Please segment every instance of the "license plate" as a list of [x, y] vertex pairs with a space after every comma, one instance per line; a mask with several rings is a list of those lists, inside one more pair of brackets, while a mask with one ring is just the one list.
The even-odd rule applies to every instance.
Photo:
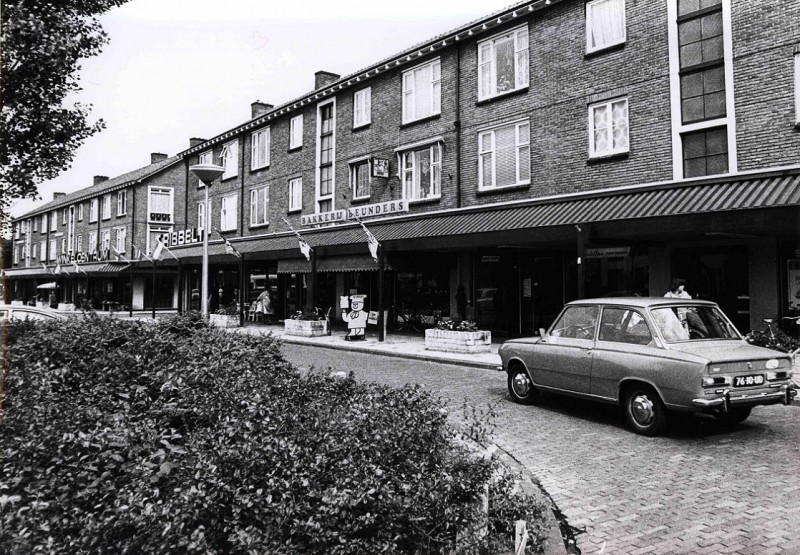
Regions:
[[765, 384], [764, 376], [760, 374], [756, 374], [754, 375], [750, 375], [734, 376], [733, 383], [733, 387], [742, 387], [757, 386]]

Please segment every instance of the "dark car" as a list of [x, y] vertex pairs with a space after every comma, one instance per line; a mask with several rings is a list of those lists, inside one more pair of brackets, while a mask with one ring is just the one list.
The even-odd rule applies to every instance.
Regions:
[[789, 404], [796, 393], [792, 380], [792, 361], [790, 355], [748, 344], [715, 303], [680, 299], [631, 297], [590, 299], [572, 302], [566, 305], [550, 329], [539, 337], [508, 340], [499, 349], [511, 399], [522, 404], [534, 403], [542, 392], [550, 392], [621, 405], [629, 425], [634, 432], [652, 436], [663, 432], [672, 413], [709, 413], [728, 423], [744, 422], [754, 406], [781, 403]]

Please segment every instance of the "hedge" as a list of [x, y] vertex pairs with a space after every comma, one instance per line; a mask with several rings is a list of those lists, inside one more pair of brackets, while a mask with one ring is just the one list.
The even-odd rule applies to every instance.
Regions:
[[[21, 322], [8, 325], [0, 433], [0, 553], [88, 553], [217, 553], [222, 554], [295, 553], [355, 554], [364, 553], [496, 553], [513, 551], [513, 520], [526, 519], [533, 534], [528, 554], [540, 548], [542, 507], [518, 489], [514, 475], [457, 442], [442, 404], [418, 387], [392, 388], [295, 370], [281, 355], [280, 342], [270, 337], [245, 336], [208, 328], [202, 319], [190, 316], [150, 323], [89, 317], [56, 322]], [[478, 501], [489, 483], [488, 534], [476, 534], [487, 521]]]

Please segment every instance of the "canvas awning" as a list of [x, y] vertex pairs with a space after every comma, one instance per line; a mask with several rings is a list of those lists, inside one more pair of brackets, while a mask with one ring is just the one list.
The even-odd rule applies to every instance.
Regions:
[[[345, 256], [333, 256], [321, 258], [317, 261], [317, 272], [346, 272], [377, 271], [379, 268], [377, 263], [368, 255], [347, 255]], [[311, 273], [311, 262], [303, 258], [295, 259], [279, 260], [277, 272], [285, 274], [294, 273]], [[389, 265], [385, 265], [385, 269], [390, 271]]]

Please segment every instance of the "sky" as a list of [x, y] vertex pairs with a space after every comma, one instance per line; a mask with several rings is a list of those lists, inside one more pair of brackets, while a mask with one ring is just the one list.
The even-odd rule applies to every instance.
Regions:
[[315, 72], [322, 70], [345, 76], [421, 42], [517, 3], [513, 0], [461, 0], [457, 2], [349, 0], [297, 0], [289, 2], [259, 0], [132, 0], [99, 18], [110, 40], [100, 55], [83, 61], [80, 73], [81, 91], [69, 100], [93, 105], [89, 121], [105, 120], [106, 128], [87, 140], [76, 152], [71, 168], [39, 186], [40, 201], [20, 201], [11, 208], [12, 217], [20, 215], [52, 199], [53, 192], [71, 192], [90, 186], [95, 175], [114, 177], [149, 164], [151, 152], [174, 155], [188, 148], [190, 137], [210, 138], [250, 119], [250, 104], [257, 100], [278, 106], [313, 90]]

